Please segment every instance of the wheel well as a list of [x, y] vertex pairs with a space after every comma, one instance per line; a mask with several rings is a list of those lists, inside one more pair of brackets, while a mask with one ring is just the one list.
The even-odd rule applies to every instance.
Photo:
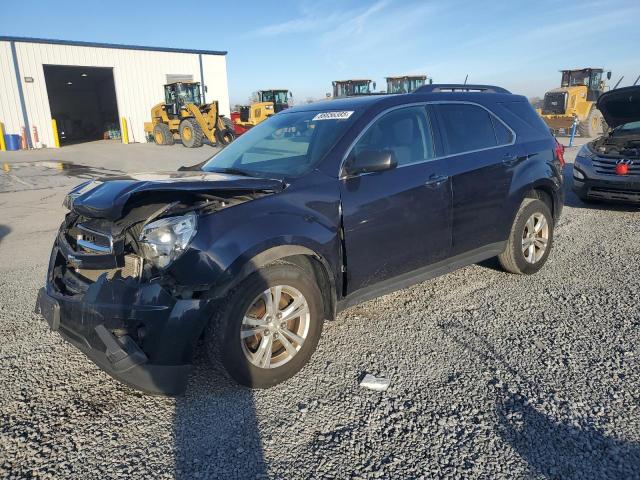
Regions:
[[555, 218], [554, 205], [553, 198], [550, 192], [546, 189], [542, 187], [538, 187], [531, 190], [527, 193], [526, 198], [533, 198], [538, 199], [544, 202], [549, 208], [551, 212], [553, 218]]
[[322, 296], [325, 315], [325, 319], [333, 320], [335, 316], [336, 299], [335, 288], [333, 284], [330, 280], [329, 274], [327, 270], [320, 260], [312, 255], [296, 254], [279, 259], [272, 263], [290, 263], [302, 268], [311, 274], [315, 278]]

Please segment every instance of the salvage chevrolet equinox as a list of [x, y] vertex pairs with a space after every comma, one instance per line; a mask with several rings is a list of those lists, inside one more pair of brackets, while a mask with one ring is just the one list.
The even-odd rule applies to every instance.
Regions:
[[563, 205], [562, 150], [525, 98], [493, 86], [428, 85], [411, 94], [366, 96], [321, 102], [288, 109], [259, 124], [204, 163], [175, 172], [126, 176], [89, 181], [72, 190], [65, 199], [67, 213], [53, 245], [45, 287], [38, 293], [37, 308], [49, 325], [110, 375], [134, 387], [152, 393], [177, 394], [185, 390], [194, 351], [198, 345], [238, 383], [253, 387], [270, 387], [294, 375], [306, 364], [318, 344], [324, 320], [355, 304], [496, 255], [506, 272], [532, 275], [544, 265], [552, 249], [554, 229]]

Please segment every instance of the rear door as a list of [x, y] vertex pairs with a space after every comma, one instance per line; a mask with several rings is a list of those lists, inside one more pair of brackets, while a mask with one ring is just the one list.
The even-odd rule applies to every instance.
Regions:
[[362, 150], [391, 151], [398, 163], [395, 169], [357, 175], [341, 179], [341, 192], [349, 293], [443, 259], [449, 255], [451, 244], [451, 182], [446, 173], [446, 159], [435, 159], [434, 142], [430, 119], [423, 104], [395, 109], [383, 115], [365, 130], [350, 152], [347, 163]]
[[453, 201], [452, 210], [452, 256], [505, 240], [501, 225], [504, 221], [504, 205], [509, 195], [514, 167], [524, 159], [521, 149], [515, 144], [515, 134], [507, 125], [491, 112], [480, 105], [466, 102], [447, 102], [434, 105], [452, 180]]

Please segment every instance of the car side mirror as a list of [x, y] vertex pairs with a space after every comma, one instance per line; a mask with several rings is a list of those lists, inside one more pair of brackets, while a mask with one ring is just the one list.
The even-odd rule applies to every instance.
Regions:
[[345, 167], [346, 173], [349, 175], [354, 175], [364, 173], [378, 172], [395, 168], [397, 164], [394, 153], [388, 150], [379, 151], [375, 150], [365, 150], [352, 157], [350, 162]]
[[612, 75], [612, 73], [613, 72], [609, 71], [607, 73], [607, 79], [610, 80]]

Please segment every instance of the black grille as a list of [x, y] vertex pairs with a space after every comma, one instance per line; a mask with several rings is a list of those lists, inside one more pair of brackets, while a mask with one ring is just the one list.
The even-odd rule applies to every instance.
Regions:
[[640, 191], [623, 190], [617, 189], [597, 187], [593, 187], [589, 189], [588, 194], [589, 197], [599, 198], [607, 200], [614, 200], [638, 203], [640, 203]]
[[[597, 157], [592, 159], [593, 166], [596, 173], [604, 175], [616, 175], [615, 170], [616, 164], [622, 159], [618, 158], [609, 158]], [[628, 166], [628, 176], [640, 176], [640, 161], [633, 161]]]
[[113, 241], [111, 235], [107, 233], [100, 232], [78, 222], [68, 228], [66, 232], [66, 238], [68, 242], [74, 250], [80, 253], [96, 253], [111, 254], [113, 251]]
[[566, 92], [550, 92], [545, 94], [543, 107], [542, 112], [544, 114], [564, 114], [566, 109]]
[[249, 121], [250, 111], [250, 107], [248, 106], [242, 106], [240, 109], [240, 120], [243, 122], [247, 122]]

